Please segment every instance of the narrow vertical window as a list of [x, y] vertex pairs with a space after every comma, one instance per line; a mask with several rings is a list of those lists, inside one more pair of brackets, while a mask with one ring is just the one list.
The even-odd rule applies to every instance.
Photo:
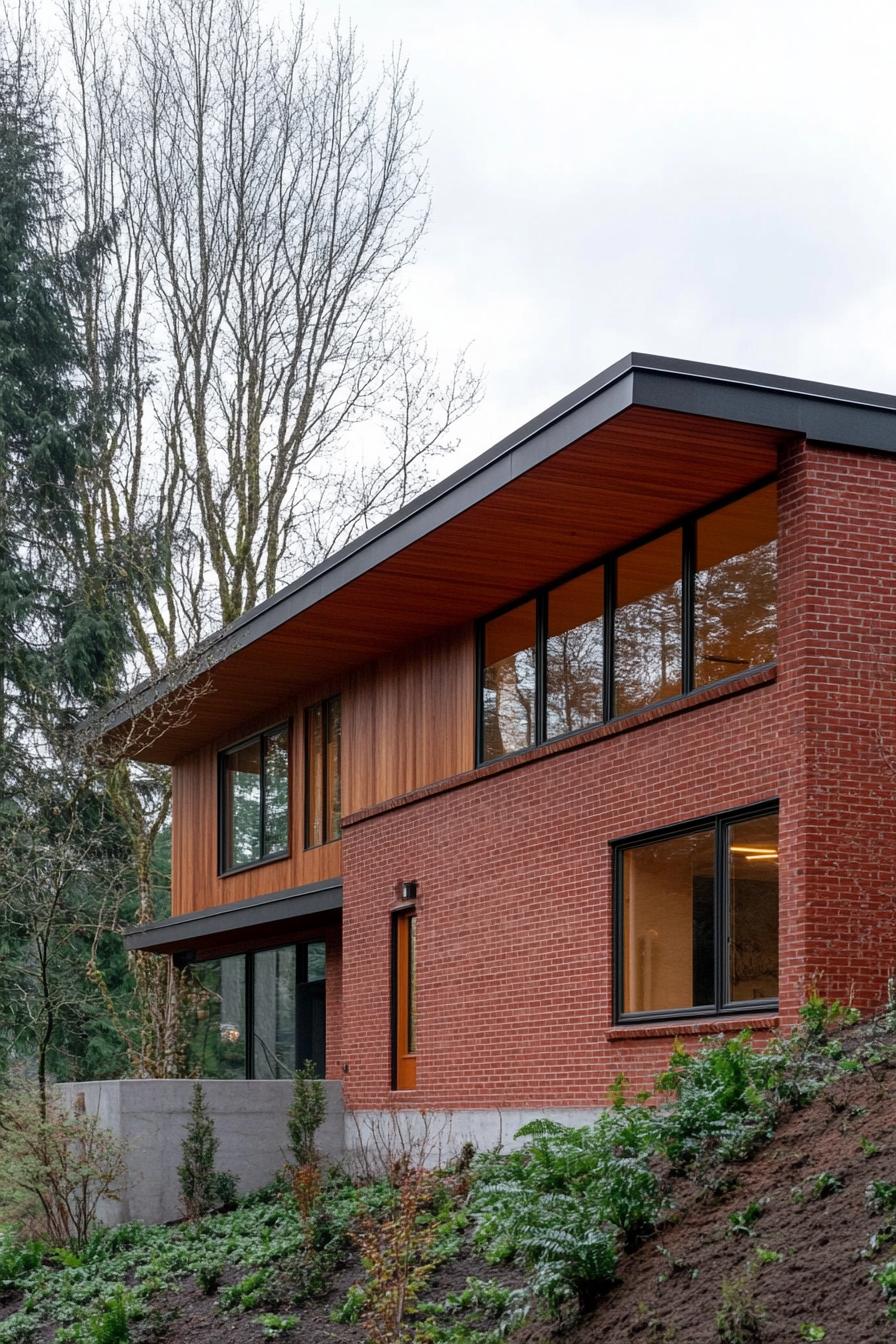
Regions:
[[305, 847], [310, 848], [339, 839], [341, 835], [341, 701], [338, 695], [310, 707], [305, 714]]
[[297, 1060], [300, 1065], [309, 1062], [314, 1064], [319, 1077], [324, 1078], [326, 1071], [326, 944], [322, 940], [301, 944], [298, 949], [298, 967]]
[[778, 815], [769, 815], [733, 823], [727, 827], [728, 943], [728, 970], [727, 1001], [733, 1004], [773, 998], [778, 994], [778, 896], [779, 888]]
[[531, 600], [485, 623], [483, 641], [482, 701], [482, 754], [484, 759], [494, 759], [533, 744], [536, 740], [536, 604]]
[[694, 685], [702, 686], [753, 667], [772, 662], [776, 655], [777, 521], [777, 486], [772, 484], [697, 520], [696, 529], [696, 557], [694, 631]]
[[601, 721], [603, 714], [603, 639], [604, 571], [600, 566], [551, 590], [548, 595], [547, 619], [546, 694], [546, 737], [551, 738], [573, 732]]
[[268, 859], [284, 857], [289, 850], [289, 726], [284, 723], [221, 753], [219, 811], [221, 821], [219, 867], [225, 873]]
[[619, 557], [616, 572], [616, 599], [614, 615], [614, 714], [623, 714], [679, 694], [682, 688], [682, 532], [676, 530]]
[[394, 1064], [395, 1086], [399, 1091], [416, 1088], [416, 912], [410, 911], [396, 915], [394, 925]]

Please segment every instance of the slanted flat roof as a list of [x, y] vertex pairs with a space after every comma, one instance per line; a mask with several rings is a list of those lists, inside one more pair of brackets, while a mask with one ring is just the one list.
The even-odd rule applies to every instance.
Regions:
[[[299, 686], [314, 683], [451, 624], [464, 622], [626, 540], [626, 517], [634, 525], [632, 498], [638, 496], [641, 532], [757, 479], [774, 469], [778, 447], [794, 438], [889, 453], [896, 452], [896, 396], [639, 353], [629, 354], [272, 597], [205, 640], [187, 675], [207, 678], [209, 690], [192, 705], [189, 716], [136, 740], [135, 757], [169, 763], [220, 734], [239, 720], [277, 703]], [[96, 716], [91, 727], [99, 737], [141, 721], [186, 680], [178, 670], [146, 684]], [[606, 522], [602, 531], [589, 525], [598, 517]]]

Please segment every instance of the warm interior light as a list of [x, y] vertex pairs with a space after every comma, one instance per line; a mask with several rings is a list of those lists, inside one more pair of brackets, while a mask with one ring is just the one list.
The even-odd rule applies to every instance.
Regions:
[[753, 845], [732, 845], [730, 848], [732, 853], [736, 853], [754, 857], [778, 857], [778, 848]]
[[234, 1025], [225, 1023], [220, 1026], [220, 1036], [223, 1041], [230, 1043], [235, 1043], [239, 1041], [241, 1034], [240, 1029]]

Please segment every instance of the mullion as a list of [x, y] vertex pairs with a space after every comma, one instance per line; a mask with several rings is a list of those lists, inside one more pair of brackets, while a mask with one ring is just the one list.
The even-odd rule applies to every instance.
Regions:
[[614, 625], [616, 594], [616, 558], [609, 558], [604, 565], [603, 661], [603, 722], [608, 723], [614, 718], [614, 674], [615, 652]]
[[536, 598], [535, 661], [535, 678], [536, 682], [535, 701], [534, 744], [541, 744], [546, 740], [547, 728], [547, 615], [548, 592], [543, 592]]
[[266, 812], [266, 769], [267, 735], [261, 733], [259, 754], [260, 764], [260, 792], [259, 815], [259, 839], [258, 852], [259, 858], [265, 857]]
[[696, 565], [696, 525], [693, 519], [682, 526], [682, 609], [681, 614], [682, 658], [681, 677], [683, 694], [688, 694], [694, 689], [695, 669], [695, 591]]

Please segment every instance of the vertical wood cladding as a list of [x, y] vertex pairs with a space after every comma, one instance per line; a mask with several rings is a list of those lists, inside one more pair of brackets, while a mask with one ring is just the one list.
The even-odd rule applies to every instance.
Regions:
[[[343, 721], [342, 764], [342, 815], [469, 769], [474, 761], [474, 640], [472, 628], [452, 631], [351, 673], [343, 685], [324, 684], [260, 719], [236, 724], [227, 736], [181, 759], [173, 769], [172, 914], [177, 915], [297, 886], [341, 874], [341, 841], [306, 850], [304, 846], [304, 708], [331, 694], [341, 693]], [[254, 732], [288, 718], [291, 723], [290, 855], [225, 877], [218, 877], [217, 795], [219, 750]]]

